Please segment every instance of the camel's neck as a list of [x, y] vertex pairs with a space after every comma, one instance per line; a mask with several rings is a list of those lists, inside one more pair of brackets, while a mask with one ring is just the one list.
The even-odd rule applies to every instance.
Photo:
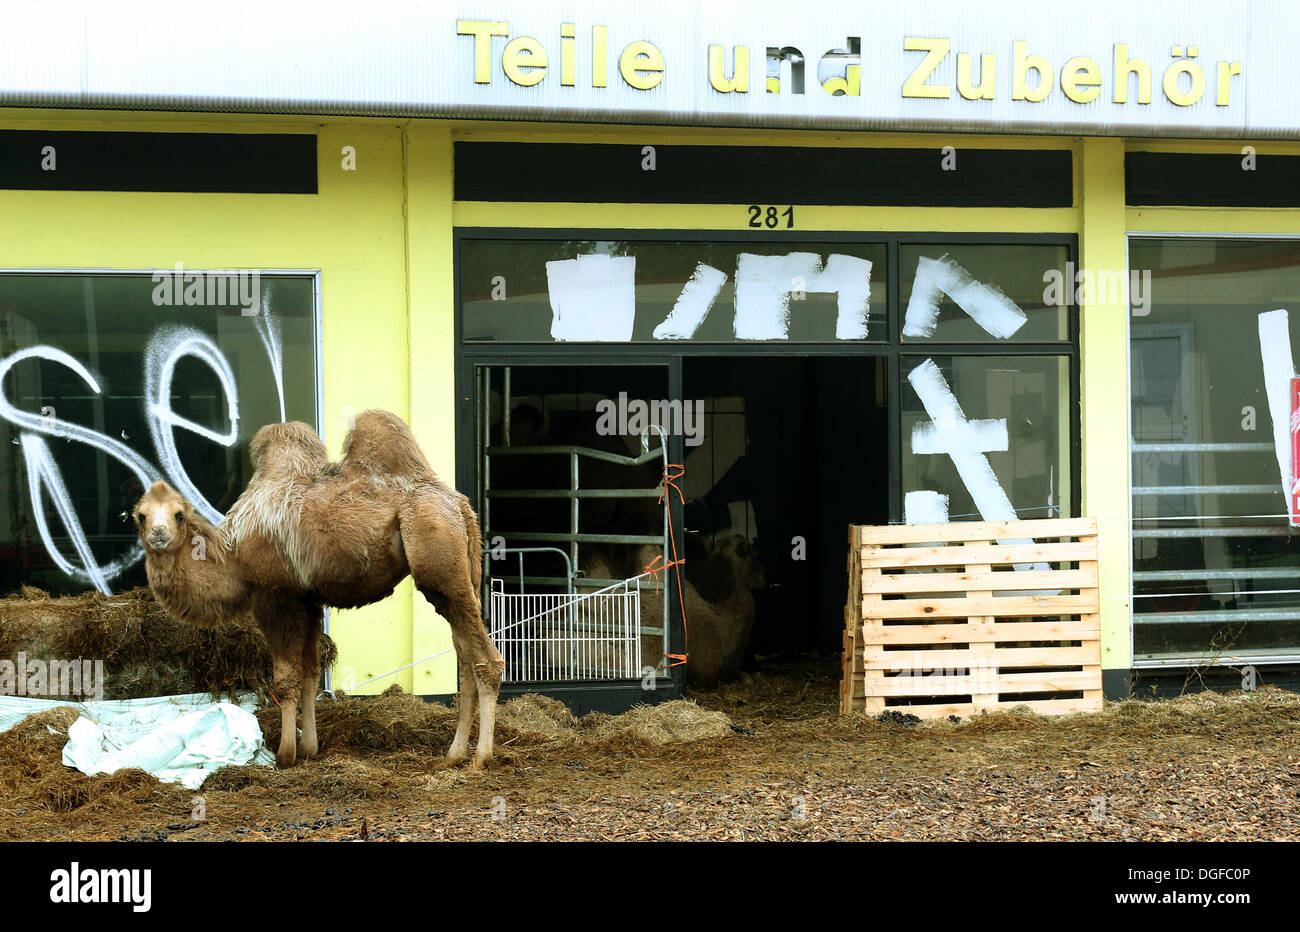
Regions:
[[181, 620], [199, 623], [212, 623], [230, 618], [244, 609], [249, 591], [222, 531], [200, 518], [194, 518], [180, 528], [180, 545], [163, 553], [146, 552], [146, 567], [151, 589], [166, 611]]

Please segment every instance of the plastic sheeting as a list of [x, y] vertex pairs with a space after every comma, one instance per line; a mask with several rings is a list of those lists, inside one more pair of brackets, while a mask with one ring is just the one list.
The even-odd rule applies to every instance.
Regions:
[[267, 749], [255, 714], [256, 697], [251, 693], [240, 695], [238, 704], [214, 700], [209, 693], [127, 700], [109, 700], [84, 703], [0, 695], [0, 731], [6, 730], [28, 715], [60, 706], [70, 706], [82, 714], [70, 727], [62, 756], [63, 763], [91, 776], [131, 768], [143, 769], [164, 782], [175, 782], [196, 790], [209, 774], [222, 767], [247, 764], [274, 765], [274, 755]]

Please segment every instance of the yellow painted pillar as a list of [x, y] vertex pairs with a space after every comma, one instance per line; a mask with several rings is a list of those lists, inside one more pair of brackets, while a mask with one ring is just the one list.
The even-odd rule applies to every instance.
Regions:
[[[1128, 416], [1129, 399], [1127, 383], [1128, 353], [1127, 288], [1123, 289], [1122, 304], [1107, 303], [1107, 289], [1099, 288], [1096, 294], [1084, 294], [1081, 304], [1082, 514], [1098, 518], [1103, 671], [1116, 671], [1131, 668], [1130, 527]], [[1106, 281], [1105, 273], [1120, 271], [1127, 280], [1123, 139], [1085, 137], [1080, 143], [1080, 185], [1082, 209], [1080, 268], [1094, 271], [1093, 281]]]
[[[288, 244], [300, 239], [323, 244], [308, 255], [321, 269], [323, 370], [322, 435], [333, 456], [340, 456], [349, 416], [370, 408], [384, 408], [409, 419], [408, 291], [404, 244], [402, 135], [397, 127], [348, 122], [327, 124], [318, 129], [319, 215], [309, 223], [279, 225], [273, 232]], [[331, 610], [331, 632], [340, 656], [332, 675], [332, 685], [345, 690], [410, 662], [413, 587], [408, 579], [388, 599], [356, 610]], [[413, 688], [409, 669], [357, 688], [357, 693], [374, 694], [397, 682], [406, 690]], [[345, 168], [344, 147], [355, 149], [355, 168]]]
[[[411, 427], [436, 472], [451, 485], [455, 482], [455, 367], [452, 137], [448, 124], [429, 121], [412, 121], [405, 129], [406, 212], [408, 237], [406, 253], [409, 288], [409, 324]], [[450, 628], [418, 592], [413, 601], [412, 661], [447, 651], [451, 646]], [[423, 696], [455, 693], [457, 685], [455, 656], [450, 652], [413, 668], [412, 691]]]

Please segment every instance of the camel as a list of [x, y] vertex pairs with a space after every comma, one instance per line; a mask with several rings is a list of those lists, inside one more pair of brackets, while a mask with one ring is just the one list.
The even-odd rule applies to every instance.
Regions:
[[[689, 660], [683, 669], [691, 686], [708, 688], [740, 674], [749, 644], [755, 616], [754, 590], [765, 586], [765, 574], [756, 549], [746, 538], [734, 535], [709, 541], [690, 531], [685, 536], [685, 577], [683, 590], [686, 615]], [[596, 578], [625, 578], [636, 574], [663, 554], [658, 546], [646, 545], [629, 554], [626, 548], [613, 547], [591, 551], [583, 562], [586, 575]], [[661, 624], [666, 585], [642, 587], [640, 598], [642, 626], [651, 627]], [[662, 638], [646, 634], [642, 636], [642, 659], [652, 664], [662, 655]], [[579, 603], [579, 616], [591, 622], [592, 610]]]
[[[273, 658], [274, 686], [282, 714], [277, 764], [285, 768], [318, 752], [314, 702], [320, 673], [318, 644], [323, 605], [349, 609], [383, 600], [407, 574], [450, 626], [459, 669], [459, 720], [446, 760], [453, 766], [467, 760], [470, 725], [476, 694], [479, 707], [479, 737], [471, 769], [481, 769], [492, 757], [496, 704], [505, 664], [481, 621], [482, 550], [478, 520], [467, 499], [436, 477], [407, 425], [393, 413], [373, 409], [357, 415], [344, 444], [342, 461], [332, 462], [316, 432], [302, 421], [267, 425], [258, 430], [249, 447], [254, 475], [219, 527], [211, 524], [165, 482], [155, 482], [132, 510], [145, 553], [148, 581], [156, 599], [171, 616], [188, 623], [215, 624], [250, 610], [266, 638]], [[294, 743], [299, 706], [302, 724], [301, 740]]]

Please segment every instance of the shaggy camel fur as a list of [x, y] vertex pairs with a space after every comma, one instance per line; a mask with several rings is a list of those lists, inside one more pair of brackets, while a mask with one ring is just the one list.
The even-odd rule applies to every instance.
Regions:
[[[450, 624], [459, 667], [459, 721], [447, 758], [452, 765], [466, 760], [474, 697], [479, 703], [479, 738], [472, 767], [481, 768], [492, 756], [496, 705], [504, 663], [480, 620], [481, 540], [477, 519], [467, 499], [437, 478], [404, 421], [390, 413], [373, 409], [358, 415], [345, 441], [342, 461], [332, 463], [314, 429], [301, 422], [267, 425], [258, 431], [249, 447], [255, 475], [219, 527], [212, 526], [165, 482], [155, 483], [138, 502], [133, 513], [145, 549], [148, 580], [157, 600], [171, 616], [193, 623], [216, 623], [250, 609], [265, 635], [273, 657], [275, 688], [282, 712], [278, 763], [283, 767], [316, 754], [315, 698], [320, 671], [317, 643], [323, 606], [355, 608], [384, 599], [406, 575]], [[301, 704], [302, 737], [295, 747], [296, 717]]]

